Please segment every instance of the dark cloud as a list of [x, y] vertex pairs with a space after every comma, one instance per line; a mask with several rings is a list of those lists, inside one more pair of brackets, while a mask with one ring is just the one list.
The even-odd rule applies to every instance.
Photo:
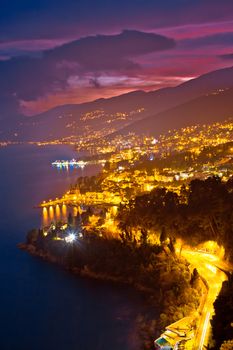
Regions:
[[90, 78], [89, 80], [90, 86], [94, 87], [95, 88], [100, 88], [101, 86], [101, 85], [98, 79], [96, 78]]
[[174, 40], [163, 36], [150, 33], [146, 33], [138, 31], [134, 31], [124, 30], [121, 34], [115, 35], [98, 35], [80, 39], [51, 50], [45, 52], [45, 57], [57, 61], [63, 61], [67, 60], [72, 61], [77, 61], [83, 69], [90, 71], [115, 70], [125, 70], [138, 69], [139, 65], [134, 62], [133, 59], [141, 55], [173, 48], [175, 44]]
[[[227, 0], [97, 0], [1, 0], [0, 23], [0, 96], [6, 95], [13, 102], [19, 100], [34, 101], [44, 96], [48, 99], [50, 95], [70, 94], [73, 90], [75, 95], [79, 93], [82, 98], [96, 90], [101, 97], [105, 85], [109, 85], [109, 91], [114, 86], [140, 87], [146, 81], [153, 86], [160, 78], [162, 86], [164, 79], [175, 80], [186, 74], [185, 78], [222, 67], [227, 64], [227, 58], [220, 60], [218, 56], [230, 52], [233, 38], [231, 33], [233, 22], [233, 0]], [[173, 50], [163, 51], [172, 48], [176, 45], [170, 36], [179, 39], [179, 43]], [[166, 72], [171, 72], [171, 76], [165, 77]], [[145, 32], [159, 33], [163, 35], [150, 34]], [[176, 29], [181, 31], [175, 37]], [[131, 30], [122, 32], [125, 27]], [[88, 87], [88, 94], [84, 89]], [[99, 32], [103, 35], [94, 35]]]
[[205, 46], [232, 46], [233, 44], [233, 32], [228, 32], [226, 33], [218, 33], [213, 35], [203, 36], [197, 38], [181, 40], [180, 43], [181, 46], [188, 47], [192, 48], [192, 49]]
[[34, 99], [47, 93], [53, 90], [60, 89], [65, 86], [65, 80], [68, 75], [68, 70], [58, 69], [52, 61], [38, 58], [26, 57], [20, 57], [0, 62], [0, 93], [3, 93], [15, 96], [16, 99], [25, 99], [27, 100]]
[[62, 91], [68, 86], [68, 79], [72, 76], [81, 78], [86, 74], [93, 75], [94, 78], [89, 78], [89, 83], [94, 87], [99, 88], [98, 74], [112, 72], [126, 72], [139, 70], [140, 66], [133, 59], [145, 54], [173, 48], [175, 44], [174, 40], [160, 35], [135, 31], [125, 31], [120, 34], [111, 36], [101, 35], [83, 38], [50, 50], [44, 51], [42, 55], [37, 57], [16, 57], [6, 61], [0, 61], [0, 93], [5, 93], [18, 99], [27, 100], [32, 100], [50, 93]]
[[219, 55], [218, 57], [224, 60], [233, 60], [233, 53], [229, 54]]

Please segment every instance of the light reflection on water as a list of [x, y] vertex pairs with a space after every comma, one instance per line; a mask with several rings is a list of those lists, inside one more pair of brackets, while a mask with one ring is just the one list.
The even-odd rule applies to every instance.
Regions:
[[44, 207], [42, 211], [42, 226], [48, 226], [49, 222], [48, 211], [46, 207]]
[[50, 206], [49, 209], [49, 215], [50, 221], [54, 221], [54, 210], [53, 206]]
[[61, 213], [60, 206], [57, 204], [55, 208], [56, 218], [57, 221], [60, 221], [61, 219]]
[[[1, 229], [0, 242], [0, 272], [1, 278], [0, 299], [2, 300], [0, 326], [0, 350], [54, 350], [139, 350], [134, 334], [134, 321], [137, 315], [136, 310], [140, 310], [139, 300], [132, 291], [122, 287], [111, 286], [94, 281], [78, 278], [55, 266], [33, 257], [17, 248], [17, 243], [24, 241], [27, 231], [41, 225], [41, 220], [48, 223], [53, 218], [66, 218], [69, 210], [65, 205], [61, 207], [42, 210], [35, 207], [44, 200], [62, 195], [76, 179], [80, 174], [80, 170], [66, 171], [58, 171], [50, 166], [52, 160], [62, 158], [73, 158], [72, 150], [58, 147], [13, 146], [0, 149], [0, 161], [2, 169], [0, 173], [0, 208], [0, 225]], [[86, 175], [93, 175], [93, 167], [84, 169]]]
[[67, 207], [64, 203], [62, 206], [62, 218], [64, 221], [67, 217]]
[[[62, 206], [59, 206], [58, 203], [55, 207], [51, 206], [47, 207], [43, 207], [42, 211], [41, 209], [42, 223], [42, 227], [46, 227], [47, 226], [53, 222], [60, 222], [67, 221], [68, 216], [68, 212], [67, 207], [64, 203]], [[77, 215], [78, 210], [76, 208], [72, 208], [71, 212], [72, 210], [73, 215]]]
[[43, 209], [41, 209], [41, 226], [44, 227], [49, 226], [52, 222], [56, 223], [57, 222], [66, 222], [68, 218], [69, 213], [71, 213], [73, 217], [77, 216], [80, 211], [81, 211], [80, 207], [75, 207], [75, 206], [68, 209], [66, 204], [62, 204], [61, 206], [57, 204], [55, 207], [51, 206], [47, 207], [43, 207]]

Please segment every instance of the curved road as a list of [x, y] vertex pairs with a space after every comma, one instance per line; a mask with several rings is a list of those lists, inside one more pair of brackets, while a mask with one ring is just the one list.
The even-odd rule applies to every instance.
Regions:
[[202, 350], [204, 346], [208, 346], [208, 342], [210, 327], [210, 320], [214, 312], [213, 304], [217, 297], [221, 289], [223, 281], [227, 280], [227, 275], [221, 270], [230, 271], [232, 269], [228, 264], [223, 262], [215, 255], [203, 252], [183, 249], [182, 254], [187, 260], [191, 265], [197, 269], [199, 274], [207, 283], [209, 288], [207, 295], [199, 321], [195, 337], [194, 350]]

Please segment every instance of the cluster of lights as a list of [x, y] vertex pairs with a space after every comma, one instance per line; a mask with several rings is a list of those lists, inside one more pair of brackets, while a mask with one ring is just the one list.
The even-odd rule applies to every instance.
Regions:
[[82, 233], [73, 233], [73, 232], [69, 234], [65, 237], [65, 242], [68, 243], [72, 243], [76, 241], [78, 237], [79, 238], [82, 238]]
[[76, 239], [77, 238], [75, 234], [74, 233], [70, 233], [69, 235], [65, 237], [66, 244], [67, 243], [73, 243]]

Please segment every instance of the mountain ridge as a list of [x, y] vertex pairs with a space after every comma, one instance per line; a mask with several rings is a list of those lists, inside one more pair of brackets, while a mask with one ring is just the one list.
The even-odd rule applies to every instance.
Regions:
[[[47, 111], [31, 117], [20, 117], [18, 123], [12, 128], [8, 127], [8, 131], [4, 133], [9, 139], [13, 135], [17, 135], [16, 138], [20, 140], [49, 140], [66, 137], [73, 135], [84, 135], [85, 124], [82, 120], [84, 114], [99, 112], [99, 116], [85, 123], [87, 127], [94, 132], [109, 127], [109, 131], [105, 132], [111, 134], [125, 128], [129, 130], [134, 123], [140, 123], [140, 120], [148, 120], [148, 118], [154, 118], [154, 120], [160, 117], [166, 119], [163, 113], [195, 99], [218, 90], [229, 88], [233, 87], [233, 66], [223, 69], [212, 71], [173, 87], [164, 88], [157, 90], [146, 92], [142, 90], [137, 90], [124, 94], [107, 98], [102, 98], [81, 104], [66, 104], [61, 106], [57, 106]], [[115, 117], [120, 114], [127, 114], [126, 120]], [[167, 122], [172, 121], [169, 116]], [[138, 109], [141, 113], [136, 113]], [[166, 128], [171, 128], [168, 124]], [[1, 137], [4, 135], [3, 130]], [[202, 108], [200, 104], [199, 108]]]
[[209, 124], [220, 121], [223, 121], [229, 118], [233, 118], [233, 87], [222, 91], [202, 96], [199, 97], [167, 110], [131, 124], [125, 128], [121, 129], [117, 134], [126, 134], [130, 131], [139, 134], [145, 134], [157, 136], [162, 133], [166, 132], [170, 129], [174, 129], [199, 124]]

